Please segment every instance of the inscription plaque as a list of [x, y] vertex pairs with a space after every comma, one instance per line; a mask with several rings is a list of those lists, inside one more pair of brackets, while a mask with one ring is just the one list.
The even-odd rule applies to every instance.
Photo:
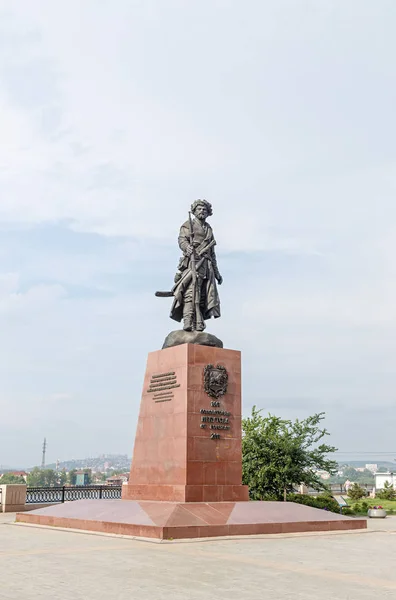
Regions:
[[173, 397], [173, 389], [180, 387], [180, 384], [177, 383], [177, 377], [175, 372], [167, 372], [165, 373], [152, 375], [151, 378], [149, 388], [147, 389], [147, 393], [154, 393], [154, 402], [161, 402], [170, 401]]

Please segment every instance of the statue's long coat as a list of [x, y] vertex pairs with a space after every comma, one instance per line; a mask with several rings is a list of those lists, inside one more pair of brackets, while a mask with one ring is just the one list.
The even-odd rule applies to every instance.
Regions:
[[[201, 284], [200, 305], [202, 317], [206, 320], [212, 317], [216, 318], [220, 317], [220, 301], [217, 289], [216, 280], [219, 274], [214, 246], [205, 253], [203, 263], [199, 269], [198, 274]], [[183, 319], [183, 309], [185, 296], [191, 294], [192, 283], [190, 261], [190, 257], [185, 256], [186, 249], [191, 243], [190, 225], [188, 220], [181, 227], [178, 240], [179, 246], [184, 255], [181, 261], [179, 268], [182, 274], [182, 279], [173, 287], [174, 297], [174, 301], [171, 310], [170, 317], [179, 322]], [[214, 238], [212, 229], [208, 223], [201, 225], [199, 220], [193, 219], [194, 247], [198, 249], [206, 247]], [[201, 259], [197, 257], [196, 263]]]

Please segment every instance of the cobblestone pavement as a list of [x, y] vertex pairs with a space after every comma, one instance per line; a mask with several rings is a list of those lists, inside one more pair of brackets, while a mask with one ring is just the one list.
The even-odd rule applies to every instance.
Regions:
[[347, 533], [301, 534], [220, 540], [155, 543], [132, 539], [13, 524], [14, 515], [0, 515], [0, 600], [163, 600], [211, 600], [220, 598], [242, 600], [270, 599], [337, 600], [364, 600], [376, 597], [396, 599], [396, 572], [393, 558], [396, 554], [396, 517], [369, 521], [369, 531]]

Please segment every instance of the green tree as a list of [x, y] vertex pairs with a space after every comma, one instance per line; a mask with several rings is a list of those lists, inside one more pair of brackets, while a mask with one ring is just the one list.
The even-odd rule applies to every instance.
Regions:
[[347, 494], [349, 498], [354, 501], [357, 501], [366, 496], [365, 490], [356, 482], [351, 486], [349, 488]]
[[92, 470], [87, 468], [88, 469], [84, 469], [84, 472], [87, 476], [86, 481], [86, 485], [91, 485], [92, 483], [93, 478], [92, 475]]
[[76, 475], [77, 469], [73, 469], [69, 471], [68, 476], [68, 483], [71, 485], [75, 485], [76, 483]]
[[338, 469], [337, 461], [328, 459], [327, 455], [336, 451], [335, 447], [320, 442], [329, 433], [319, 425], [324, 418], [324, 413], [319, 413], [302, 420], [289, 421], [272, 415], [263, 418], [260, 411], [254, 406], [250, 417], [243, 419], [242, 424], [243, 433], [242, 444], [243, 462], [243, 483], [249, 486], [251, 498], [255, 500], [272, 499], [285, 499], [287, 493], [292, 492], [295, 485], [304, 484], [318, 490], [326, 490], [327, 486], [317, 473], [318, 470], [324, 470], [332, 474]]
[[58, 483], [58, 476], [57, 472], [52, 469], [45, 469], [43, 470], [44, 480], [44, 485], [49, 486], [56, 486]]
[[355, 468], [351, 466], [348, 466], [343, 469], [343, 473], [344, 481], [348, 480], [353, 481], [355, 481], [358, 477], [358, 473]]
[[356, 480], [358, 483], [365, 484], [370, 484], [374, 483], [375, 479], [374, 475], [370, 471], [365, 469], [366, 470], [357, 473], [357, 477]]
[[52, 469], [41, 469], [36, 467], [28, 474], [27, 481], [27, 485], [31, 487], [44, 487], [62, 485], [61, 481], [62, 479], [61, 475]]
[[37, 487], [44, 486], [45, 484], [44, 475], [44, 471], [37, 467], [36, 467], [28, 474], [27, 479], [27, 485], [30, 487]]
[[0, 485], [13, 484], [26, 484], [25, 479], [21, 476], [17, 476], [11, 473], [4, 473], [0, 479]]
[[58, 482], [57, 480], [58, 485], [63, 486], [66, 484], [67, 480], [67, 474], [65, 470], [63, 470], [57, 474], [58, 478]]
[[391, 484], [387, 481], [386, 481], [383, 489], [376, 493], [376, 497], [383, 500], [392, 500], [396, 499], [396, 491]]

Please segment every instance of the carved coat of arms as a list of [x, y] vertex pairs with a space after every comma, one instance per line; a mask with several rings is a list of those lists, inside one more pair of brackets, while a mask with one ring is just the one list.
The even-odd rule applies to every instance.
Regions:
[[215, 366], [211, 364], [207, 364], [204, 369], [204, 388], [207, 394], [211, 397], [217, 399], [221, 396], [225, 395], [227, 391], [228, 379], [228, 375], [227, 371], [225, 367], [220, 365]]

